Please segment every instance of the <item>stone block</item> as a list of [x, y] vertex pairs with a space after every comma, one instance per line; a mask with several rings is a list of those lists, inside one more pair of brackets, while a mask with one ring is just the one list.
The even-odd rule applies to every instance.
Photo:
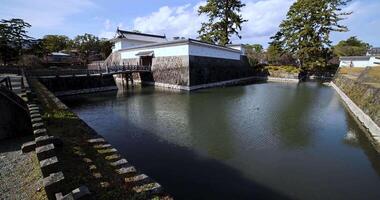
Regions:
[[42, 122], [42, 118], [38, 117], [39, 118], [35, 118], [31, 119], [31, 122], [34, 123]]
[[44, 127], [44, 123], [40, 122], [38, 123], [36, 123], [32, 124], [32, 128], [35, 129], [39, 129]]
[[36, 146], [36, 145], [35, 141], [29, 141], [31, 142], [24, 143], [21, 148], [21, 149], [23, 153], [27, 153], [35, 150]]
[[34, 113], [36, 114], [31, 114], [30, 117], [33, 118], [41, 118], [41, 115], [38, 113]]
[[56, 156], [52, 157], [45, 159], [41, 161], [40, 162], [40, 168], [44, 177], [46, 177], [55, 172], [58, 172], [59, 170], [59, 164], [58, 160]]
[[114, 153], [118, 151], [114, 148], [111, 149], [106, 149], [98, 150], [98, 153], [103, 154]]
[[93, 161], [91, 159], [87, 158], [83, 158], [83, 161], [86, 163], [92, 163]]
[[113, 154], [113, 155], [106, 156], [105, 159], [110, 161], [113, 160], [117, 160], [121, 158], [121, 156], [117, 154]]
[[162, 189], [161, 185], [155, 182], [154, 183], [150, 183], [138, 186], [133, 187], [132, 189], [137, 193], [147, 192], [152, 193], [159, 193]]
[[85, 198], [91, 195], [90, 191], [89, 190], [86, 186], [82, 186], [80, 187], [75, 189], [67, 195], [63, 196], [62, 193], [56, 193], [55, 195], [57, 200], [77, 200], [83, 198]]
[[34, 111], [35, 110], [39, 111], [39, 107], [29, 107], [29, 111]]
[[138, 182], [149, 179], [149, 177], [148, 176], [144, 174], [141, 174], [139, 175], [125, 178], [125, 182], [128, 183], [133, 183]]
[[86, 186], [82, 186], [80, 187], [76, 189], [75, 189], [71, 192], [74, 197], [74, 199], [81, 199], [79, 198], [85, 197], [91, 195], [91, 193], [87, 187]]
[[55, 156], [55, 148], [54, 144], [47, 144], [49, 145], [45, 145], [40, 147], [36, 147], [36, 152], [37, 156], [40, 161], [47, 159], [47, 158]]
[[87, 140], [89, 144], [90, 143], [94, 143], [92, 144], [99, 143], [105, 143], [106, 142], [104, 138], [94, 138], [96, 139], [91, 139]]
[[34, 135], [37, 137], [45, 135], [47, 135], [47, 129], [43, 128], [41, 129], [37, 129], [33, 131]]
[[136, 171], [136, 169], [132, 166], [130, 167], [123, 167], [119, 169], [114, 170], [119, 174], [122, 175], [130, 173], [135, 173]]
[[38, 105], [31, 103], [33, 104], [27, 104], [28, 108], [33, 107], [39, 106]]
[[41, 112], [38, 110], [34, 110], [30, 111], [30, 114], [39, 114]]
[[113, 162], [110, 163], [110, 165], [115, 167], [127, 164], [129, 162], [125, 159], [120, 159], [120, 160]]
[[35, 139], [36, 145], [37, 147], [46, 145], [52, 143], [57, 147], [61, 147], [63, 144], [63, 143], [60, 139], [53, 136], [44, 135], [42, 136], [36, 137]]
[[56, 172], [58, 173], [53, 173], [43, 179], [43, 185], [45, 188], [46, 193], [48, 197], [48, 199], [54, 199], [56, 193], [62, 191], [64, 179], [64, 176], [62, 172]]
[[112, 146], [109, 144], [100, 144], [98, 145], [94, 145], [94, 148], [99, 149], [108, 148]]

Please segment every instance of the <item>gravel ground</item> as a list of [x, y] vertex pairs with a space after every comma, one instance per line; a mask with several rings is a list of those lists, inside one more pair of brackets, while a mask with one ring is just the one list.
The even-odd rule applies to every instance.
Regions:
[[32, 135], [27, 137], [16, 138], [12, 139], [0, 140], [0, 199], [15, 199], [19, 200], [28, 199], [46, 199], [46, 195], [43, 189], [42, 184], [42, 176], [38, 165], [38, 161], [35, 152], [31, 152], [23, 155], [20, 149], [22, 144], [33, 139]]

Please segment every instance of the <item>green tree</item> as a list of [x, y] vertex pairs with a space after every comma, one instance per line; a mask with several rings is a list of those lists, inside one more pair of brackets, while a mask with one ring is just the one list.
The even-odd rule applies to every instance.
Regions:
[[320, 69], [326, 66], [331, 52], [329, 49], [331, 45], [330, 34], [333, 31], [344, 32], [348, 30], [347, 27], [339, 24], [343, 17], [351, 14], [352, 13], [342, 12], [342, 7], [346, 6], [351, 0], [297, 0], [290, 8], [284, 21], [280, 25], [280, 30], [272, 39], [282, 47], [286, 51], [293, 54], [299, 62], [300, 66], [303, 70], [308, 70], [318, 68]]
[[86, 34], [82, 35], [79, 35], [74, 38], [73, 43], [74, 48], [78, 51], [80, 59], [81, 59], [82, 63], [82, 64], [86, 65], [89, 63], [89, 59], [90, 55], [96, 54], [96, 53], [100, 52], [100, 43], [99, 38], [91, 34], [84, 33]]
[[264, 55], [263, 49], [262, 45], [258, 44], [247, 44], [245, 45], [246, 55], [251, 66], [256, 66], [261, 62], [263, 61], [265, 56]]
[[106, 39], [102, 38], [99, 42], [100, 53], [103, 60], [104, 60], [110, 55], [112, 51], [113, 43]]
[[232, 35], [236, 35], [240, 38], [239, 32], [241, 29], [241, 23], [248, 21], [243, 19], [240, 13], [241, 8], [245, 6], [240, 0], [208, 0], [206, 6], [200, 6], [198, 11], [198, 15], [205, 14], [209, 17], [209, 21], [203, 23], [199, 31], [198, 30], [200, 40], [211, 43], [217, 43], [221, 45], [225, 45], [230, 43], [230, 38]]
[[258, 53], [262, 53], [264, 49], [262, 45], [260, 44], [247, 44], [245, 45], [246, 49], [251, 49], [255, 52]]
[[275, 43], [270, 43], [270, 44], [266, 52], [266, 57], [268, 64], [273, 65], [290, 65], [295, 66], [297, 63], [293, 56], [289, 53], [283, 50], [281, 46], [279, 44]]
[[66, 36], [62, 35], [45, 35], [42, 40], [42, 44], [47, 53], [58, 52], [67, 49], [69, 46], [70, 40], [71, 39]]
[[5, 66], [8, 62], [12, 60], [17, 60], [22, 53], [23, 45], [29, 43], [31, 37], [27, 35], [27, 28], [31, 27], [30, 24], [21, 19], [13, 19], [8, 20], [4, 20], [4, 19], [0, 21], [0, 56], [2, 61]]
[[364, 56], [370, 47], [370, 45], [358, 39], [354, 36], [347, 39], [348, 40], [343, 40], [333, 47], [333, 51], [335, 55], [340, 56]]

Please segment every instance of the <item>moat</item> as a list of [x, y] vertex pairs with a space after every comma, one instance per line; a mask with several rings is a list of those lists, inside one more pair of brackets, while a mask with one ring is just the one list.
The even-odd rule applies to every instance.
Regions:
[[181, 92], [150, 87], [137, 87], [124, 91], [102, 93], [68, 97], [62, 100], [87, 123], [119, 150], [129, 161], [158, 182], [177, 199], [380, 199], [380, 157], [372, 147], [362, 130], [348, 112], [333, 89], [315, 82], [296, 84], [268, 83], [222, 88], [207, 89], [191, 92]]

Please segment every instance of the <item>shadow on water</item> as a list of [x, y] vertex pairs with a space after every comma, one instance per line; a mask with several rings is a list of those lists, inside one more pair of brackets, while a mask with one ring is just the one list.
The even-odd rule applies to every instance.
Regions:
[[[129, 120], [122, 117], [112, 118], [113, 124], [117, 123], [117, 128], [113, 127], [106, 128], [95, 121], [87, 123], [102, 135], [126, 157], [128, 161], [134, 165], [139, 169], [160, 183], [176, 199], [263, 199], [267, 200], [274, 199], [291, 199], [291, 198], [267, 186], [261, 184], [245, 177], [241, 172], [215, 159], [199, 155], [199, 154], [188, 148], [167, 142], [161, 138], [156, 134], [142, 128], [138, 127]], [[219, 110], [210, 116], [220, 122], [218, 126], [224, 130], [219, 132], [212, 131], [206, 132], [198, 132], [194, 129], [190, 130], [190, 135], [194, 140], [206, 142], [199, 145], [211, 154], [218, 158], [223, 157], [230, 157], [227, 155], [220, 155], [222, 152], [227, 154], [232, 152], [233, 149], [222, 151], [215, 151], [215, 149], [228, 148], [232, 146], [225, 143], [218, 143], [218, 141], [210, 141], [216, 138], [222, 138], [222, 140], [232, 141], [228, 124], [227, 113], [223, 110], [223, 106], [227, 102], [220, 98], [218, 102], [213, 102], [213, 107]], [[197, 100], [189, 102], [187, 113], [189, 123], [201, 129], [207, 130], [208, 122], [201, 119], [197, 119], [197, 113], [204, 111], [210, 102], [203, 104], [198, 104]], [[117, 94], [118, 98], [127, 96], [130, 101], [134, 96], [149, 95], [160, 93], [167, 95], [173, 94], [172, 91], [150, 88], [146, 88], [143, 90], [132, 90]], [[89, 104], [88, 100], [84, 95], [83, 97], [67, 98], [64, 102], [73, 107]], [[105, 104], [118, 104], [116, 99], [110, 101], [109, 97], [114, 96], [114, 91], [101, 96], [97, 96], [95, 100], [97, 105]], [[237, 98], [245, 93], [244, 89], [239, 88], [239, 92], [235, 90], [229, 94], [228, 90], [224, 90], [223, 94], [229, 101], [233, 101]], [[156, 111], [158, 105], [154, 101], [147, 98], [144, 102], [144, 106], [141, 112], [150, 111]], [[195, 91], [200, 94], [196, 97], [207, 101], [208, 90]], [[153, 116], [150, 123], [160, 123], [160, 120]], [[181, 92], [180, 95], [189, 95], [189, 92]], [[128, 112], [128, 110], [119, 110], [121, 113]], [[190, 108], [199, 107], [196, 111]]]
[[359, 133], [353, 130], [357, 130], [364, 129], [364, 128], [359, 126], [357, 122], [350, 113], [346, 112], [346, 118], [348, 122], [348, 130], [353, 132], [351, 133], [354, 134], [353, 139], [352, 137], [350, 141], [347, 141], [347, 139], [343, 140], [343, 143], [348, 144], [352, 146], [357, 148], [361, 148], [366, 156], [367, 156], [371, 164], [373, 169], [375, 170], [379, 177], [380, 177], [380, 156], [378, 152], [374, 149], [372, 145], [369, 141], [368, 137], [364, 134], [366, 130], [363, 130], [363, 132]]
[[[378, 182], [375, 177], [380, 174], [380, 158], [351, 117], [347, 117], [344, 123], [341, 107], [335, 99], [333, 91], [317, 84], [305, 85], [283, 85], [271, 84], [258, 87], [236, 87], [188, 92], [175, 92], [169, 90], [146, 87], [142, 90], [138, 88], [116, 93], [112, 92], [95, 95], [86, 95], [65, 99], [65, 103], [81, 115], [85, 121], [102, 135], [139, 169], [163, 185], [165, 189], [177, 199], [291, 199], [295, 198], [320, 199], [333, 198], [355, 199], [360, 196], [375, 197], [379, 193], [373, 190]], [[341, 140], [347, 128], [356, 134], [356, 140]], [[247, 150], [243, 149], [247, 144], [255, 147]], [[286, 148], [277, 148], [276, 142]], [[268, 140], [261, 142], [257, 136]], [[337, 177], [337, 180], [329, 180], [329, 177]], [[260, 149], [261, 145], [267, 145], [266, 148]]]
[[[126, 158], [144, 172], [163, 185], [165, 189], [177, 199], [273, 199], [292, 199], [254, 181], [246, 179], [240, 172], [216, 160], [202, 157], [199, 156], [187, 148], [168, 143], [163, 141], [152, 133], [140, 129], [131, 124], [127, 123], [122, 126], [128, 127], [129, 131], [139, 133], [140, 138], [130, 138], [130, 134], [124, 134], [119, 138], [105, 136]], [[146, 149], [135, 152], [135, 146], [142, 146]], [[150, 165], [143, 164], [149, 161]], [[156, 152], [160, 152], [159, 156]]]

